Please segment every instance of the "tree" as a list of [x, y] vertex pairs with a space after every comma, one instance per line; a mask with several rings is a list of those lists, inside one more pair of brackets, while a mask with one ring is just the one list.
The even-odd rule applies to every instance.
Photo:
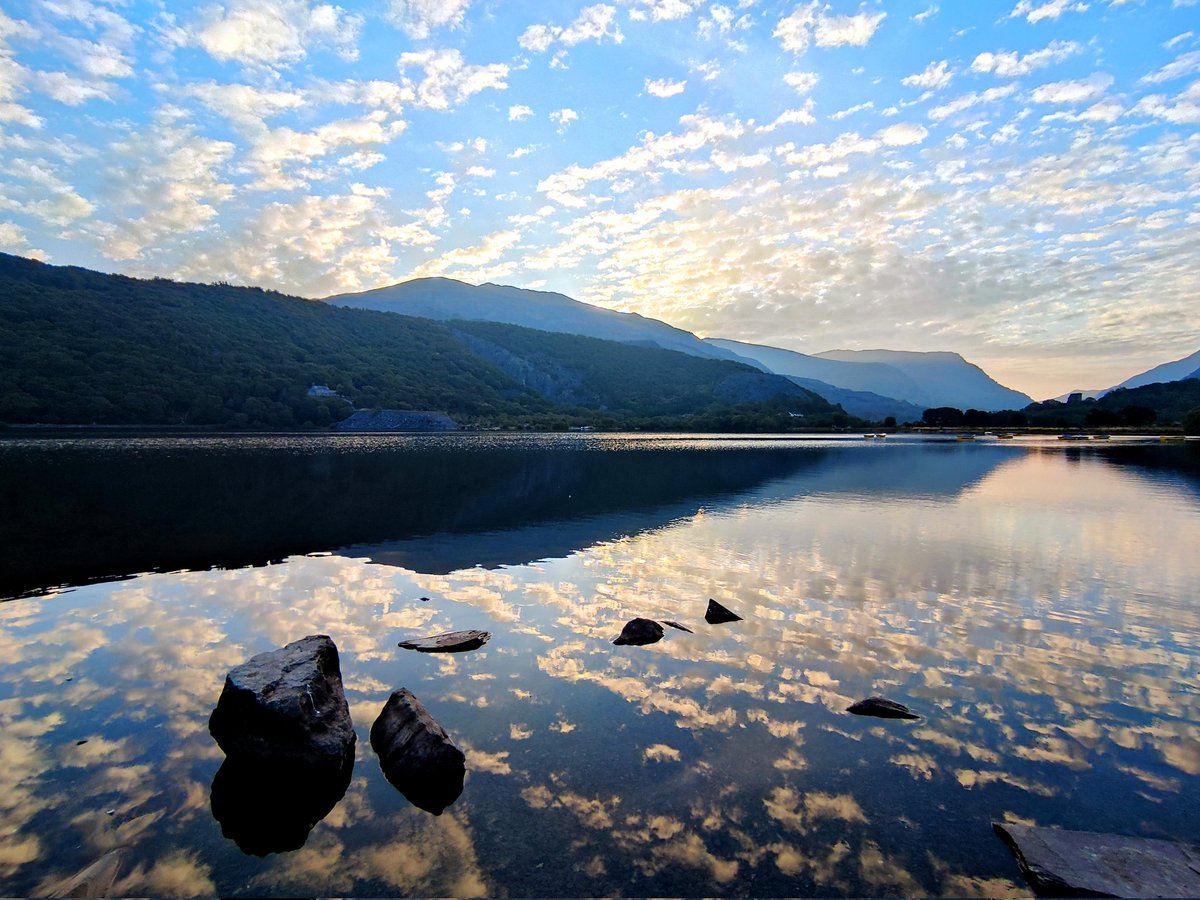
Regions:
[[933, 427], [961, 427], [964, 423], [964, 414], [960, 409], [949, 407], [927, 408], [922, 415], [923, 424]]
[[1196, 407], [1185, 414], [1183, 421], [1183, 429], [1185, 434], [1195, 436], [1200, 435], [1200, 407]]

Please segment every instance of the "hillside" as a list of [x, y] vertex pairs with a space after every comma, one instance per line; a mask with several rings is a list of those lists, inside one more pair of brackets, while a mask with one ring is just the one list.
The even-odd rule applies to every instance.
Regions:
[[1069, 429], [1083, 427], [1146, 427], [1152, 425], [1181, 425], [1188, 413], [1200, 407], [1200, 377], [1190, 379], [1151, 384], [1127, 389], [1116, 389], [1097, 399], [1087, 399], [1074, 403], [1062, 403], [1054, 401], [1032, 404], [1024, 410], [1028, 424]]
[[835, 350], [816, 354], [821, 359], [849, 362], [884, 364], [899, 370], [917, 383], [929, 398], [928, 405], [978, 409], [990, 411], [1021, 408], [1033, 401], [1029, 396], [998, 384], [979, 367], [967, 361], [957, 353], [878, 350], [861, 351]]
[[[895, 367], [886, 364], [847, 362], [826, 359], [784, 349], [717, 338], [707, 338], [706, 343], [728, 351], [778, 374], [798, 379], [799, 383], [834, 403], [841, 403], [847, 411], [859, 416], [880, 420], [890, 415], [901, 421], [918, 421], [923, 409], [930, 405], [928, 396], [918, 383]], [[817, 385], [826, 385], [828, 390]]]
[[622, 313], [581, 302], [561, 294], [492, 284], [474, 285], [447, 278], [422, 278], [364, 292], [337, 295], [326, 298], [326, 302], [338, 306], [389, 312], [444, 321], [457, 320], [498, 322], [538, 329], [676, 350], [703, 357], [733, 359], [731, 355], [706, 344], [690, 332], [632, 313]]
[[[110, 424], [293, 428], [325, 426], [347, 416], [353, 407], [439, 411], [465, 423], [558, 427], [581, 422], [613, 426], [771, 429], [797, 424], [820, 428], [851, 421], [845, 413], [783, 378], [737, 363], [569, 335], [550, 335], [512, 326], [461, 322], [448, 324], [392, 314], [343, 308], [251, 288], [176, 283], [165, 279], [140, 280], [0, 254], [0, 423]], [[313, 384], [324, 385], [348, 400], [307, 394]]]
[[1189, 356], [1157, 366], [1129, 378], [1112, 388], [1107, 389], [1103, 394], [1122, 389], [1134, 388], [1152, 384], [1176, 381], [1200, 376], [1200, 350]]

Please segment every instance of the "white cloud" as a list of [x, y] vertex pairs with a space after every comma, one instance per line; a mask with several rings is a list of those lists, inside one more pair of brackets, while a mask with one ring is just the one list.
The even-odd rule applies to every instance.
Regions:
[[1019, 77], [1061, 61], [1082, 52], [1082, 47], [1074, 41], [1059, 41], [1055, 40], [1043, 49], [1029, 53], [1022, 57], [1015, 51], [984, 52], [979, 54], [972, 63], [971, 70], [982, 73], [991, 73], [1004, 78]]
[[799, 55], [804, 53], [813, 41], [820, 47], [866, 46], [886, 16], [883, 12], [873, 14], [865, 12], [850, 16], [827, 15], [819, 7], [818, 0], [812, 2], [798, 6], [790, 15], [780, 20], [773, 34], [780, 42], [784, 49]]
[[48, 257], [45, 251], [31, 247], [23, 229], [12, 223], [0, 222], [0, 250], [14, 254], [45, 261]]
[[930, 6], [921, 12], [913, 15], [911, 20], [921, 23], [932, 17], [937, 15], [941, 8], [936, 4], [931, 4]]
[[953, 73], [949, 70], [949, 61], [944, 60], [937, 62], [931, 62], [922, 72], [907, 76], [900, 81], [904, 86], [917, 87], [930, 90], [937, 90], [949, 85], [953, 79]]
[[0, 208], [32, 216], [50, 225], [66, 226], [88, 217], [95, 211], [95, 205], [80, 194], [51, 167], [44, 160], [10, 159], [5, 166], [5, 180], [0, 186]]
[[476, 93], [486, 90], [507, 90], [508, 66], [500, 63], [485, 65], [468, 65], [457, 48], [403, 53], [397, 64], [403, 76], [411, 66], [423, 69], [424, 77], [417, 82], [404, 77], [403, 84], [412, 89], [417, 104], [432, 109], [445, 110], [460, 104]]
[[508, 121], [520, 121], [530, 117], [534, 114], [532, 108], [526, 105], [516, 105], [508, 107]]
[[666, 98], [678, 95], [684, 92], [687, 83], [686, 80], [682, 81], [674, 81], [666, 78], [655, 80], [646, 79], [645, 84], [645, 88], [646, 92], [656, 97], [662, 98]]
[[1051, 0], [1036, 6], [1032, 0], [1021, 0], [1010, 13], [1010, 18], [1024, 17], [1029, 23], [1035, 23], [1047, 19], [1056, 20], [1066, 12], [1086, 12], [1089, 8], [1089, 4], [1072, 0]]
[[1104, 94], [1113, 82], [1113, 77], [1104, 73], [1094, 73], [1086, 79], [1050, 83], [1037, 87], [1032, 93], [1033, 101], [1041, 103], [1078, 103], [1093, 100]]
[[603, 42], [606, 37], [615, 43], [623, 42], [623, 36], [616, 22], [616, 8], [608, 5], [600, 4], [584, 8], [570, 26], [565, 27], [539, 24], [529, 26], [518, 39], [519, 46], [532, 52], [544, 52], [556, 43], [570, 47], [586, 41]]
[[811, 92], [816, 86], [821, 78], [816, 72], [789, 72], [784, 75], [784, 82], [801, 95]]
[[755, 129], [755, 133], [770, 133], [785, 125], [798, 124], [809, 125], [814, 124], [816, 120], [812, 112], [813, 104], [811, 98], [803, 109], [789, 109], [780, 114], [774, 121], [767, 125], [761, 126]]
[[416, 39], [427, 39], [436, 30], [443, 28], [453, 29], [462, 27], [471, 0], [389, 0], [386, 15], [388, 19], [410, 37]]
[[78, 106], [96, 98], [110, 102], [114, 101], [114, 92], [111, 84], [103, 80], [88, 80], [62, 72], [35, 72], [32, 79], [32, 85], [38, 91], [65, 105]]
[[935, 121], [940, 121], [958, 113], [971, 109], [979, 105], [992, 103], [1010, 96], [1016, 91], [1016, 83], [1012, 83], [1003, 86], [989, 89], [981, 93], [974, 92], [958, 97], [943, 105], [931, 109], [928, 114], [929, 118]]
[[570, 108], [564, 108], [550, 113], [549, 117], [551, 121], [558, 125], [560, 132], [565, 131], [570, 124], [579, 119], [578, 113], [574, 110]]
[[200, 46], [213, 57], [223, 61], [234, 61], [250, 67], [263, 66], [271, 67], [294, 63], [304, 58], [312, 46], [332, 46], [344, 59], [357, 59], [357, 42], [364, 18], [327, 3], [314, 5], [306, 0], [234, 0], [227, 7], [211, 6], [201, 13], [199, 20], [187, 26], [164, 29], [164, 35], [168, 41], [180, 45]]
[[833, 113], [829, 118], [833, 121], [839, 121], [857, 113], [874, 109], [875, 105], [873, 101], [867, 101]]
[[689, 15], [701, 4], [702, 0], [634, 0], [635, 8], [628, 13], [631, 20], [640, 21], [648, 19], [652, 21], [668, 21], [682, 19]]
[[1200, 72], [1200, 51], [1193, 51], [1181, 55], [1170, 63], [1153, 72], [1146, 75], [1139, 80], [1143, 83], [1158, 84]]
[[928, 130], [919, 124], [907, 123], [898, 123], [880, 131], [876, 136], [885, 146], [910, 146], [923, 142], [928, 135]]

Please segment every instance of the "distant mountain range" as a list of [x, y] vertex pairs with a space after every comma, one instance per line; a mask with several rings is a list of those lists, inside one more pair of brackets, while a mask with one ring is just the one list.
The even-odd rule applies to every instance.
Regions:
[[719, 339], [701, 340], [691, 333], [651, 318], [603, 309], [559, 294], [489, 284], [474, 286], [447, 278], [423, 278], [361, 293], [342, 294], [326, 298], [330, 304], [443, 320], [474, 320], [500, 322], [555, 332], [576, 334], [685, 352], [690, 355], [751, 362], [764, 371], [782, 375], [854, 415], [877, 421], [892, 415], [900, 422], [918, 421], [924, 408], [942, 406], [985, 410], [1020, 409], [1033, 401], [1028, 396], [1000, 385], [956, 353], [925, 353], [879, 350], [867, 351], [831, 351], [813, 356], [786, 350]]
[[1188, 356], [1171, 362], [1162, 364], [1130, 377], [1119, 384], [1109, 388], [1096, 390], [1080, 390], [1061, 395], [1053, 399], [1064, 403], [1075, 393], [1081, 394], [1084, 399], [1097, 399], [1117, 390], [1135, 388], [1158, 383], [1166, 383], [1196, 378], [1200, 378], [1200, 350]]

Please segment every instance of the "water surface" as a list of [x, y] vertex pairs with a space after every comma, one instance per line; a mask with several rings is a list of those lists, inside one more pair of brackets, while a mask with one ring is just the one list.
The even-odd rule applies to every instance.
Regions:
[[[5, 508], [0, 617], [0, 886], [5, 894], [39, 894], [119, 845], [126, 847], [117, 890], [164, 895], [993, 895], [1029, 893], [1011, 857], [988, 827], [996, 819], [1194, 841], [1200, 789], [1200, 609], [1197, 605], [1200, 462], [1195, 446], [1059, 447], [1052, 441], [950, 443], [611, 437], [331, 437], [0, 441], [0, 496]], [[335, 638], [359, 743], [351, 786], [298, 850], [259, 857], [244, 853], [211, 816], [211, 787], [223, 757], [206, 730], [227, 670], [253, 654], [316, 632]], [[468, 755], [464, 794], [437, 818], [411, 805], [381, 776], [367, 733], [392, 689], [411, 688]], [[491, 643], [469, 654], [432, 657], [395, 648], [406, 637], [471, 627], [493, 631]], [[844, 708], [869, 694], [889, 695], [925, 714], [915, 724], [853, 717]], [[613, 647], [623, 622], [638, 615], [687, 623], [650, 647]], [[743, 622], [709, 627], [702, 616], [710, 596], [745, 617]]]

